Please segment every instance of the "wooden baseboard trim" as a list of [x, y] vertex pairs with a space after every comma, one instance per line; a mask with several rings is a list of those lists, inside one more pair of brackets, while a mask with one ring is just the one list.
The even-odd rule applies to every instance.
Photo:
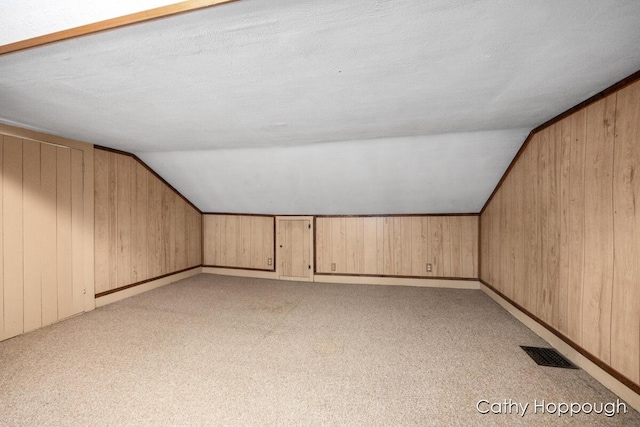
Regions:
[[480, 289], [480, 283], [475, 279], [465, 279], [435, 278], [431, 277], [427, 278], [383, 276], [366, 276], [362, 275], [358, 276], [350, 275], [336, 275], [314, 274], [314, 282], [322, 283], [355, 284], [375, 285], [398, 286], [427, 287], [459, 289]]
[[550, 344], [562, 354], [632, 406], [636, 410], [640, 411], [640, 387], [636, 384], [595, 357], [558, 331], [485, 282], [480, 279], [480, 289], [526, 326]]
[[202, 272], [202, 266], [197, 266], [143, 281], [116, 289], [100, 293], [96, 295], [96, 307], [100, 307], [147, 291], [196, 275]]
[[354, 277], [371, 278], [392, 278], [430, 280], [441, 280], [464, 281], [478, 281], [478, 278], [447, 277], [435, 276], [420, 276], [398, 275], [370, 274], [360, 274], [338, 273], [314, 272], [315, 275], [324, 276]]
[[206, 264], [202, 266], [208, 268], [229, 269], [235, 270], [252, 271], [271, 272], [275, 272], [275, 270], [273, 269], [266, 269], [252, 268], [238, 267], [230, 266], [226, 266], [212, 265]]
[[232, 268], [202, 266], [202, 273], [221, 275], [240, 277], [254, 278], [275, 279], [279, 279], [279, 275], [274, 271], [255, 270]]

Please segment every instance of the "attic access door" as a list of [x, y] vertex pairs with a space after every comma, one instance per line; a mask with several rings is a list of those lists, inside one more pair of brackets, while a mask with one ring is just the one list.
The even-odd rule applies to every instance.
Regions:
[[279, 260], [278, 271], [280, 279], [303, 281], [313, 281], [313, 240], [312, 217], [278, 217], [277, 222], [277, 259]]

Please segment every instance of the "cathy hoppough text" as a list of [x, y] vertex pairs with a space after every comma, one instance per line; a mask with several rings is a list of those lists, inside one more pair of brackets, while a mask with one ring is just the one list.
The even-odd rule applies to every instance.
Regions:
[[604, 415], [611, 418], [617, 414], [627, 414], [627, 405], [618, 399], [614, 402], [584, 403], [573, 402], [569, 403], [563, 402], [548, 402], [544, 400], [529, 402], [516, 402], [510, 399], [498, 402], [492, 402], [483, 399], [478, 401], [476, 405], [477, 411], [482, 414], [490, 414], [517, 415], [523, 417], [529, 414], [548, 414], [555, 415], [559, 417], [566, 416], [572, 416], [580, 414], [593, 414]]

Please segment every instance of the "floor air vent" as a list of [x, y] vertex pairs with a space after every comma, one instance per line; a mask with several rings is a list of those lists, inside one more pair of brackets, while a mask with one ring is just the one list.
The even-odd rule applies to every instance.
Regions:
[[520, 346], [538, 365], [552, 367], [571, 369], [578, 369], [578, 367], [573, 364], [552, 348], [532, 347], [524, 346]]

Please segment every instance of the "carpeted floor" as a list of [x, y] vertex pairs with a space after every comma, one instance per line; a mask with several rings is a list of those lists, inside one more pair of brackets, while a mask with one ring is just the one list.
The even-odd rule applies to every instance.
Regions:
[[[534, 403], [615, 403], [616, 397], [583, 371], [538, 367], [518, 346], [546, 344], [480, 291], [378, 286], [317, 284], [227, 277], [202, 274], [0, 343], [0, 425], [102, 426], [227, 425], [423, 425], [625, 425], [640, 425], [640, 415], [628, 406], [628, 414], [560, 416], [534, 410]], [[506, 400], [529, 405], [526, 414], [479, 414], [476, 402], [501, 403]]]

